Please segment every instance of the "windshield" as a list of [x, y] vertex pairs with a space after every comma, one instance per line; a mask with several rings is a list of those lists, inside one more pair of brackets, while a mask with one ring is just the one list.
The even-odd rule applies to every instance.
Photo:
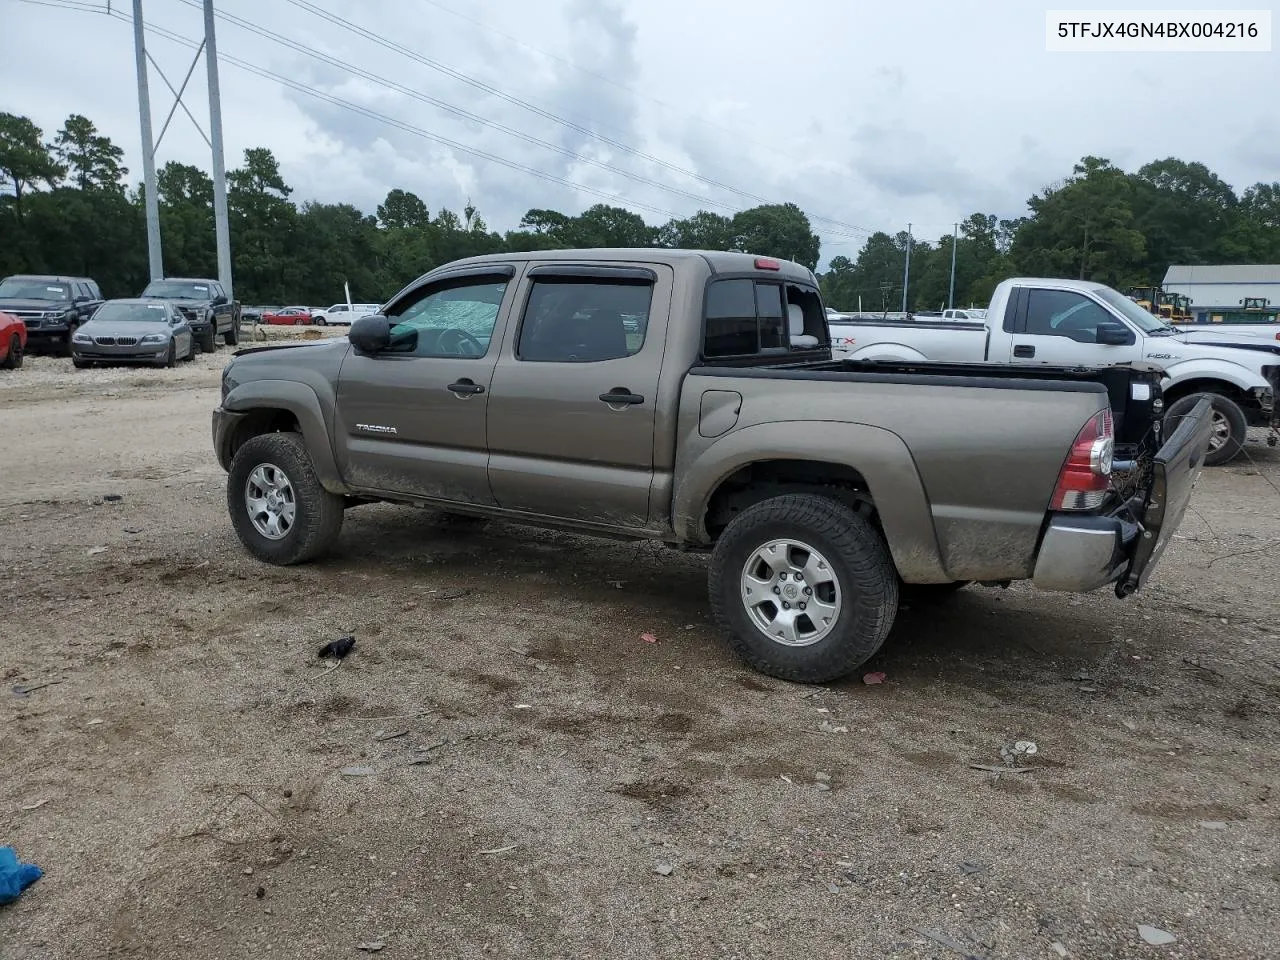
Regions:
[[21, 299], [55, 301], [64, 301], [69, 299], [68, 289], [66, 285], [40, 280], [17, 278], [8, 278], [0, 282], [0, 297], [15, 299]]
[[1153, 315], [1125, 296], [1110, 288], [1095, 288], [1093, 292], [1146, 334], [1163, 334], [1177, 331], [1160, 318]]
[[96, 322], [108, 322], [121, 321], [134, 322], [138, 321], [147, 322], [166, 322], [168, 318], [167, 310], [164, 304], [151, 304], [107, 302], [97, 310], [92, 319]]
[[209, 285], [182, 281], [154, 281], [148, 285], [141, 296], [169, 299], [208, 300], [211, 296]]

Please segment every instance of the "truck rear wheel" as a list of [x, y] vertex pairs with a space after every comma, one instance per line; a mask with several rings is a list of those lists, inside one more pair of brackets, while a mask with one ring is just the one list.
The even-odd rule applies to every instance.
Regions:
[[898, 605], [898, 578], [882, 537], [872, 525], [845, 503], [820, 495], [794, 494], [767, 499], [746, 509], [733, 520], [718, 539], [710, 564], [709, 589], [711, 608], [718, 623], [728, 633], [730, 646], [755, 670], [781, 679], [807, 683], [825, 683], [849, 674], [875, 654], [891, 629]]
[[310, 561], [324, 554], [336, 541], [343, 523], [344, 499], [324, 489], [316, 473], [302, 437], [295, 433], [278, 432], [254, 437], [243, 444], [233, 457], [228, 477], [227, 500], [233, 527], [246, 549], [259, 560], [276, 565], [293, 565]]
[[1164, 436], [1170, 436], [1184, 417], [1192, 411], [1202, 398], [1211, 401], [1213, 422], [1209, 446], [1204, 462], [1207, 466], [1223, 465], [1234, 459], [1243, 448], [1247, 435], [1248, 422], [1244, 412], [1235, 401], [1225, 395], [1211, 392], [1203, 392], [1189, 395], [1178, 400], [1169, 407], [1164, 419]]

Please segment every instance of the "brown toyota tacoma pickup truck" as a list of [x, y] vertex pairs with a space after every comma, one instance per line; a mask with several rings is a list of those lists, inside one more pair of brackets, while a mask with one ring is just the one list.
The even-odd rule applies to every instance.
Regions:
[[617, 538], [647, 539], [709, 553], [709, 604], [733, 646], [753, 667], [783, 679], [822, 683], [847, 674], [875, 654], [892, 626], [902, 589], [941, 594], [970, 582], [1031, 581], [1041, 589], [1084, 592], [1111, 584], [1120, 598], [1143, 586], [1184, 513], [1209, 440], [1209, 407], [1198, 404], [1162, 438], [1159, 369], [833, 361], [824, 309], [813, 272], [795, 263], [737, 253], [637, 249], [536, 252], [476, 258], [442, 266], [407, 286], [379, 314], [356, 321], [346, 338], [321, 344], [243, 350], [226, 366], [212, 431], [216, 453], [228, 476], [230, 521], [245, 547], [262, 561], [284, 565], [312, 560], [335, 546], [347, 507], [380, 500]]

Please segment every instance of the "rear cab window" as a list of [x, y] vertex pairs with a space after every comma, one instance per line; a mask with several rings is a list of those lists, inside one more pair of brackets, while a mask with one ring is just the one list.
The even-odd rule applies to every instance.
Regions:
[[724, 278], [712, 280], [708, 285], [705, 303], [703, 354], [704, 359], [743, 358], [764, 355], [785, 357], [793, 352], [824, 348], [829, 345], [825, 314], [818, 292], [804, 285], [783, 279]]

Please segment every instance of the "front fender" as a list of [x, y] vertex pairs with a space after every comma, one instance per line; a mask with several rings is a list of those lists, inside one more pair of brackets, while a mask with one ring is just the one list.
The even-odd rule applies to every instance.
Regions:
[[[292, 414], [298, 423], [318, 477], [327, 491], [341, 494], [347, 492], [336, 463], [330, 439], [330, 425], [326, 418], [318, 396], [314, 389], [306, 383], [286, 380], [260, 379], [245, 382], [234, 387], [223, 401], [221, 409], [232, 415], [242, 415], [265, 409], [283, 410]], [[228, 436], [222, 443], [230, 442]]]
[[857, 471], [866, 480], [898, 573], [909, 582], [946, 582], [952, 580], [943, 566], [930, 506], [910, 451], [899, 436], [882, 428], [845, 422], [805, 420], [771, 422], [745, 427], [710, 442], [697, 438], [681, 446], [675, 470], [676, 482], [673, 495], [673, 524], [676, 537], [684, 542], [710, 543], [704, 520], [711, 497], [723, 481], [738, 470], [753, 463], [781, 460], [801, 460], [841, 464]]
[[1243, 391], [1269, 386], [1268, 381], [1259, 373], [1239, 364], [1214, 358], [1194, 358], [1180, 361], [1157, 360], [1163, 366], [1167, 377], [1162, 383], [1162, 389], [1167, 392], [1184, 382], [1195, 380], [1213, 379], [1223, 381]]

